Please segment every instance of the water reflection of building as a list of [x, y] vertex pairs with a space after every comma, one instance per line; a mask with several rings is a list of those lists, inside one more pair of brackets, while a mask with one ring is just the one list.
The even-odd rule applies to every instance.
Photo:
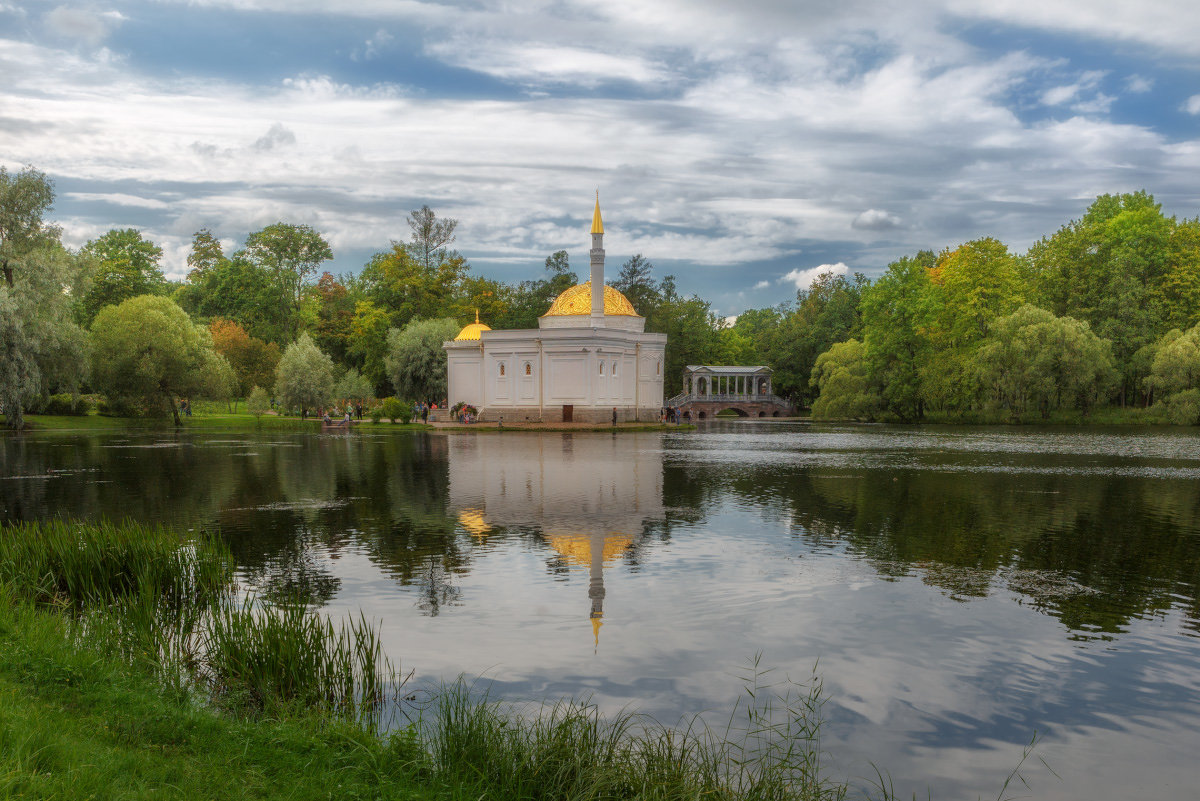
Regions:
[[663, 520], [663, 459], [660, 447], [639, 447], [640, 435], [566, 434], [558, 436], [531, 436], [527, 434], [481, 434], [449, 437], [449, 504], [464, 531], [482, 540], [495, 528], [536, 530], [564, 567], [589, 570], [590, 618], [597, 641], [604, 612], [604, 570], [638, 548], [646, 522]]

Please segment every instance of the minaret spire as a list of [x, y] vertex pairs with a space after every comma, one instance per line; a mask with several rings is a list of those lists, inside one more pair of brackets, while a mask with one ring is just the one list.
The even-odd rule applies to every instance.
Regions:
[[604, 232], [600, 209], [597, 188], [591, 233], [591, 239], [592, 245], [590, 253], [591, 281], [591, 315], [594, 323], [604, 316], [604, 263], [605, 253], [603, 247], [603, 236]]

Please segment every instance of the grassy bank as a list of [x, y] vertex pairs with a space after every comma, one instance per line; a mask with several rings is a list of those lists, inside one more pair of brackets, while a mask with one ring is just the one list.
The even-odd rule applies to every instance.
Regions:
[[[272, 415], [254, 416], [247, 413], [212, 413], [182, 418], [182, 430], [270, 430], [320, 432], [322, 428], [320, 419], [301, 420], [296, 417], [283, 417]], [[73, 416], [25, 415], [27, 429], [34, 431], [100, 431], [125, 429], [176, 430], [171, 419], [124, 418], [93, 414]], [[376, 423], [366, 420], [355, 422], [351, 429], [376, 432], [394, 432], [432, 430], [432, 426], [419, 423], [402, 424], [383, 421]], [[0, 414], [0, 429], [3, 428], [5, 418]]]
[[378, 638], [366, 620], [340, 628], [298, 606], [266, 607], [235, 599], [229, 585], [229, 555], [215, 540], [133, 525], [85, 525], [58, 522], [0, 527], [0, 798], [240, 798], [639, 799], [841, 799], [848, 787], [825, 779], [821, 770], [819, 680], [777, 691], [762, 686], [757, 668], [747, 676], [749, 694], [730, 720], [741, 722], [714, 731], [697, 722], [682, 732], [630, 714], [607, 718], [587, 704], [565, 703], [522, 710], [489, 701], [458, 685], [438, 694], [413, 724], [381, 736], [375, 723], [404, 680], [380, 658]]

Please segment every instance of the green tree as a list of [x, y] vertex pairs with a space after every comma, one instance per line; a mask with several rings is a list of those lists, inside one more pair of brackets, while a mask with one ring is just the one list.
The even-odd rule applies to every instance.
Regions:
[[41, 395], [63, 391], [77, 392], [88, 371], [86, 336], [74, 321], [69, 290], [78, 280], [78, 261], [58, 244], [40, 246], [13, 259], [13, 285], [0, 281], [0, 411], [4, 412], [7, 427], [19, 429], [24, 426], [23, 412]]
[[56, 226], [46, 223], [42, 217], [52, 208], [54, 196], [53, 184], [45, 174], [29, 166], [14, 175], [0, 165], [0, 270], [7, 286], [11, 289], [15, 286], [15, 276], [25, 265], [25, 260], [31, 254], [59, 242], [60, 231]]
[[783, 309], [780, 324], [774, 328], [766, 342], [767, 361], [774, 370], [773, 383], [777, 393], [794, 399], [801, 404], [810, 401], [810, 377], [817, 358], [835, 343], [860, 335], [861, 317], [859, 306], [868, 279], [858, 274], [851, 278], [826, 272], [817, 277], [807, 289], [798, 290], [794, 307]]
[[268, 342], [286, 342], [289, 307], [279, 302], [278, 290], [271, 275], [264, 269], [249, 260], [244, 252], [238, 252], [228, 259], [218, 259], [187, 282], [177, 291], [175, 298], [181, 307], [195, 317], [212, 319], [223, 318], [237, 322], [251, 335]]
[[141, 295], [166, 293], [167, 284], [159, 264], [162, 254], [162, 249], [152, 242], [143, 238], [137, 229], [113, 229], [86, 244], [81, 252], [90, 262], [93, 271], [90, 289], [82, 298], [81, 313], [83, 322], [89, 326], [101, 309]]
[[1160, 393], [1168, 395], [1192, 389], [1200, 389], [1200, 323], [1184, 333], [1176, 330], [1164, 335], [1162, 343], [1154, 357], [1149, 383]]
[[363, 375], [373, 384], [379, 397], [388, 393], [384, 389], [388, 381], [385, 360], [387, 349], [387, 338], [390, 325], [390, 317], [386, 310], [368, 300], [357, 302], [352, 320], [348, 347], [349, 353], [357, 362]]
[[284, 351], [276, 370], [275, 397], [284, 408], [299, 408], [305, 417], [309, 409], [321, 407], [332, 400], [334, 387], [334, 366], [332, 360], [316, 346], [308, 334], [304, 333]]
[[711, 364], [717, 361], [721, 352], [721, 321], [711, 310], [710, 303], [694, 295], [684, 297], [677, 293], [674, 276], [668, 275], [660, 283], [661, 297], [653, 319], [648, 319], [646, 325], [648, 331], [667, 334], [664, 373], [664, 395], [669, 398], [682, 390], [682, 370], [689, 364]]
[[351, 324], [354, 318], [356, 299], [345, 282], [325, 271], [317, 282], [314, 293], [314, 299], [316, 303], [316, 322], [313, 328], [313, 338], [319, 348], [328, 353], [336, 362], [344, 362], [348, 354], [351, 335]]
[[812, 383], [819, 393], [812, 407], [812, 415], [817, 418], [837, 418], [874, 419], [881, 407], [879, 392], [871, 383], [865, 348], [859, 340], [852, 339], [836, 344], [817, 358], [812, 375]]
[[1056, 317], [1050, 312], [1028, 304], [1008, 316], [995, 320], [987, 337], [972, 357], [972, 365], [982, 390], [990, 403], [1019, 415], [1037, 409], [1044, 418], [1053, 410], [1064, 408], [1089, 409], [1112, 384], [1116, 376], [1112, 364], [1110, 343], [1097, 337], [1086, 322], [1067, 317]]
[[336, 398], [357, 401], [364, 401], [374, 396], [374, 388], [371, 381], [361, 374], [354, 368], [349, 368], [343, 376], [337, 382], [335, 388]]
[[279, 222], [250, 234], [246, 241], [245, 254], [250, 261], [271, 276], [278, 301], [283, 311], [284, 329], [289, 339], [294, 339], [299, 334], [302, 302], [309, 284], [323, 262], [333, 258], [332, 250], [324, 238], [310, 226]]
[[215, 350], [227, 360], [234, 372], [235, 382], [234, 392], [239, 397], [245, 397], [254, 386], [271, 385], [281, 355], [278, 346], [250, 336], [239, 323], [223, 319], [218, 319], [209, 324], [209, 328]]
[[398, 395], [408, 398], [436, 402], [445, 398], [447, 391], [446, 377], [447, 369], [447, 359], [443, 343], [454, 338], [460, 327], [455, 320], [446, 318], [423, 321], [413, 321], [402, 330], [393, 328], [388, 333], [388, 346], [385, 362], [389, 377]]
[[254, 386], [250, 392], [247, 401], [247, 408], [249, 412], [257, 418], [261, 416], [270, 410], [270, 398], [266, 390], [258, 386]]
[[434, 211], [424, 204], [421, 209], [412, 211], [407, 222], [412, 230], [411, 244], [407, 248], [411, 255], [422, 267], [426, 272], [432, 272], [439, 266], [450, 260], [459, 258], [456, 252], [447, 250], [447, 246], [456, 240], [455, 230], [459, 221], [449, 218], [439, 219]]
[[189, 269], [187, 278], [189, 282], [201, 282], [214, 272], [222, 267], [228, 260], [225, 256], [221, 244], [211, 230], [207, 228], [203, 228], [194, 233], [192, 249], [187, 258]]
[[413, 319], [431, 319], [445, 315], [451, 309], [459, 293], [462, 282], [469, 268], [461, 256], [454, 254], [428, 267], [410, 254], [411, 247], [394, 242], [390, 251], [376, 253], [364, 268], [361, 277], [365, 294], [377, 307], [387, 311], [391, 327], [402, 327]]
[[992, 321], [1001, 316], [1010, 314], [1024, 302], [1023, 275], [1019, 259], [1011, 254], [1003, 243], [993, 238], [985, 238], [965, 243], [954, 250], [947, 250], [940, 254], [930, 274], [930, 278], [939, 295], [937, 333], [944, 346], [955, 348], [969, 347], [987, 335]]
[[1166, 331], [1166, 317], [1186, 318], [1191, 280], [1186, 231], [1173, 245], [1175, 221], [1163, 215], [1160, 207], [1148, 193], [1143, 191], [1119, 195], [1100, 195], [1080, 219], [1070, 222], [1053, 235], [1031, 246], [1028, 256], [1031, 280], [1037, 300], [1056, 314], [1086, 320], [1098, 335], [1113, 342], [1115, 364], [1121, 374], [1120, 403], [1139, 385], [1132, 357]]
[[652, 276], [653, 265], [641, 254], [635, 254], [622, 265], [616, 280], [608, 282], [629, 300], [637, 312], [644, 317], [652, 320], [662, 297], [660, 287]]
[[559, 295], [563, 292], [579, 283], [578, 276], [570, 270], [567, 251], [559, 251], [555, 252], [545, 260], [545, 278], [521, 282], [512, 292], [509, 300], [507, 314], [502, 318], [495, 318], [491, 324], [496, 328], [519, 329], [537, 328], [538, 324], [538, 317], [544, 314]]
[[915, 421], [923, 418], [924, 410], [921, 375], [933, 352], [930, 336], [934, 317], [933, 288], [929, 273], [936, 259], [932, 251], [921, 251], [913, 257], [905, 257], [889, 265], [888, 269], [865, 293], [862, 300], [863, 339], [871, 374], [882, 388], [882, 400], [887, 411], [904, 421]]
[[220, 396], [226, 387], [226, 376], [231, 374], [226, 362], [213, 348], [211, 336], [206, 328], [193, 323], [185, 312], [168, 297], [144, 295], [101, 309], [91, 328], [94, 382], [111, 400], [132, 401], [150, 415], [173, 414], [176, 425], [180, 424], [178, 398], [197, 395]]

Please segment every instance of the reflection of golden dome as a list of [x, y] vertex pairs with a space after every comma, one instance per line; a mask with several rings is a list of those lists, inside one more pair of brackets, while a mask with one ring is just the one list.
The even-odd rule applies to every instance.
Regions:
[[480, 510], [469, 509], [459, 513], [458, 518], [459, 524], [468, 532], [477, 536], [484, 536], [490, 529], [484, 519], [483, 514]]
[[455, 338], [454, 341], [475, 341], [480, 339], [480, 333], [483, 331], [491, 331], [490, 327], [485, 324], [480, 323], [479, 318], [478, 311], [476, 311], [476, 320], [474, 324], [469, 324], [463, 328]]
[[[591, 284], [590, 280], [566, 290], [558, 296], [544, 316], [562, 316], [591, 315]], [[639, 316], [630, 302], [622, 293], [610, 286], [604, 285], [604, 315]]]
[[[584, 535], [555, 535], [547, 538], [551, 547], [561, 555], [568, 564], [579, 566], [591, 566], [590, 538]], [[602, 562], [606, 564], [618, 559], [633, 543], [632, 538], [625, 534], [613, 533], [604, 537], [602, 552]]]

